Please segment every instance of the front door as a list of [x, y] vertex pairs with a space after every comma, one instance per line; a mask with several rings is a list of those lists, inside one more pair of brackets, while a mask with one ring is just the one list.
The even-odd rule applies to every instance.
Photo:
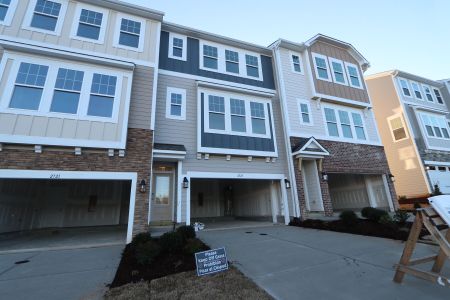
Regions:
[[152, 198], [151, 209], [151, 221], [156, 222], [173, 221], [173, 173], [154, 173], [153, 180]]
[[304, 184], [304, 192], [306, 200], [307, 207], [309, 211], [317, 212], [320, 211], [324, 211], [321, 191], [318, 171], [317, 164], [315, 160], [304, 160], [302, 163], [302, 176]]

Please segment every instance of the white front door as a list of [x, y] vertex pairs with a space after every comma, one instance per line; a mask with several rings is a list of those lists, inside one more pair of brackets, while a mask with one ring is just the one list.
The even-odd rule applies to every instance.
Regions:
[[302, 175], [304, 187], [304, 191], [307, 208], [310, 211], [316, 212], [319, 211], [324, 211], [322, 196], [321, 191], [318, 171], [316, 161], [314, 160], [303, 160], [302, 165]]

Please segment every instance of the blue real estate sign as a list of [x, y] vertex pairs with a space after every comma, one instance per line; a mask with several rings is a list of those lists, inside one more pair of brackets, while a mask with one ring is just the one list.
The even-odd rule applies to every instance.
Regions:
[[199, 252], [195, 254], [197, 271], [197, 275], [200, 276], [211, 274], [223, 271], [228, 270], [228, 263], [225, 248], [217, 248], [219, 249], [208, 250], [210, 251]]

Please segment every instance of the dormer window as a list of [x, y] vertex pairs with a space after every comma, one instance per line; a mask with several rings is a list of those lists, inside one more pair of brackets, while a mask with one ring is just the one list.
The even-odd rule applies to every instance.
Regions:
[[37, 0], [33, 15], [31, 22], [31, 27], [37, 28], [50, 31], [55, 31], [60, 13], [61, 9], [61, 3], [45, 0]]

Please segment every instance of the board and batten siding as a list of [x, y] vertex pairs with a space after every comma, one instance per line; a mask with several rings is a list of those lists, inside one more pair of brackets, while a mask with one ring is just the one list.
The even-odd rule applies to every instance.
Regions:
[[71, 33], [74, 22], [76, 8], [78, 4], [82, 5], [83, 3], [75, 1], [68, 1], [68, 6], [65, 16], [59, 16], [64, 18], [62, 29], [60, 35], [48, 34], [27, 29], [23, 29], [24, 19], [30, 2], [20, 0], [12, 21], [11, 26], [0, 25], [0, 35], [18, 38], [35, 42], [42, 43], [49, 47], [54, 46], [58, 46], [94, 52], [99, 55], [104, 54], [113, 55], [135, 60], [146, 61], [154, 64], [156, 61], [156, 49], [155, 45], [157, 45], [159, 22], [147, 19], [145, 24], [144, 51], [140, 52], [118, 48], [113, 46], [116, 27], [116, 22], [119, 22], [118, 17], [118, 12], [109, 9], [107, 25], [104, 42], [103, 44], [94, 43], [89, 41], [83, 41], [71, 38]]
[[[309, 55], [311, 71], [313, 75], [313, 79], [316, 92], [321, 94], [328, 95], [351, 100], [370, 103], [363, 75], [356, 59], [351, 56], [347, 50], [323, 42], [317, 41], [310, 46], [309, 51]], [[363, 85], [364, 89], [360, 89], [335, 83], [317, 79], [315, 75], [314, 65], [312, 53], [316, 53], [331, 57], [357, 65], [362, 85]], [[330, 68], [330, 74], [332, 71], [330, 66]]]

